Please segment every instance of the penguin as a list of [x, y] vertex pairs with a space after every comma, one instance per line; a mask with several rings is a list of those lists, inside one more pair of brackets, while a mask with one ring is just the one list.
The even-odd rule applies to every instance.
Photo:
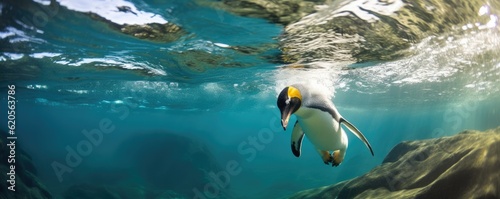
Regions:
[[286, 132], [289, 121], [291, 115], [294, 114], [297, 119], [292, 130], [291, 143], [291, 148], [292, 152], [296, 157], [300, 157], [303, 138], [305, 134], [315, 147], [325, 164], [335, 166], [339, 166], [344, 159], [348, 143], [348, 138], [345, 132], [341, 126], [342, 123], [367, 146], [373, 157], [374, 155], [371, 145], [363, 134], [351, 123], [342, 117], [328, 96], [319, 90], [300, 84], [296, 84], [285, 87], [280, 93], [277, 100], [277, 105], [281, 113], [281, 125]]

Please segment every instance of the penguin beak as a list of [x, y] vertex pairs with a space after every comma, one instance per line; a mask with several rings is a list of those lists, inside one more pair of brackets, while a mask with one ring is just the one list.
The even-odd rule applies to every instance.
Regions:
[[291, 103], [286, 105], [281, 111], [281, 126], [283, 126], [283, 130], [287, 131], [286, 130], [287, 125], [288, 127], [288, 120], [289, 120], [291, 115], [297, 110], [300, 105], [300, 102], [296, 103], [296, 99], [292, 98], [292, 102]]
[[286, 130], [289, 120], [291, 113], [291, 111], [283, 111], [282, 114], [281, 119], [282, 117], [281, 122], [282, 126], [285, 131], [286, 131]]

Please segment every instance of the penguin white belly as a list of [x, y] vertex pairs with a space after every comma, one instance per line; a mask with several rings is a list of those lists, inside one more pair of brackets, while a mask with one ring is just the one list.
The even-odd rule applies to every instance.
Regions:
[[334, 150], [345, 150], [347, 147], [347, 137], [343, 129], [339, 127], [339, 123], [333, 119], [329, 113], [322, 111], [318, 109], [306, 108], [302, 108], [302, 110], [296, 112], [297, 118], [304, 132], [307, 137], [315, 146], [317, 148], [321, 150], [331, 151]]

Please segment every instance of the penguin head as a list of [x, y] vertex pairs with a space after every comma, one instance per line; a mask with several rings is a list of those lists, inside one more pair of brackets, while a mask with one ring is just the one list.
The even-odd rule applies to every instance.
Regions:
[[302, 101], [302, 97], [300, 91], [296, 88], [292, 86], [288, 86], [283, 89], [280, 93], [277, 100], [277, 105], [280, 110], [281, 114], [281, 123], [284, 130], [286, 130], [290, 116], [294, 113], [301, 107]]

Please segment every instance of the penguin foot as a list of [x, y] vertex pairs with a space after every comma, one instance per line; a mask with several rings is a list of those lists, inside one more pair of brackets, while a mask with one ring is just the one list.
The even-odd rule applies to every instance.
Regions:
[[340, 165], [343, 160], [344, 159], [340, 157], [340, 152], [341, 151], [337, 150], [333, 152], [332, 155], [332, 167], [336, 167]]
[[321, 155], [324, 163], [327, 165], [328, 165], [333, 162], [334, 159], [333, 158], [329, 152], [327, 151], [321, 151]]

